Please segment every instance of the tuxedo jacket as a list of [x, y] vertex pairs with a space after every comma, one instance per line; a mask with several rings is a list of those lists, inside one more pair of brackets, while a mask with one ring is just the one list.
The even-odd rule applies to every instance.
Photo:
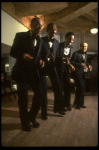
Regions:
[[[71, 58], [71, 62], [72, 64], [75, 68], [75, 69], [74, 73], [79, 75], [82, 74], [84, 75], [84, 70], [81, 66], [81, 63], [85, 63], [88, 67], [89, 65], [89, 63], [87, 61], [87, 52], [84, 53], [79, 50], [74, 52], [73, 53]], [[83, 60], [83, 56], [81, 55], [85, 54], [85, 60]]]
[[[42, 55], [44, 60], [46, 61], [46, 59], [47, 55], [51, 53], [50, 48], [48, 41], [48, 36], [44, 36], [46, 37], [42, 37], [42, 39], [44, 42], [44, 48], [43, 55]], [[54, 55], [53, 62], [54, 64], [56, 59], [56, 58], [58, 54], [59, 47], [59, 43], [57, 39], [54, 38], [53, 40], [53, 44], [52, 49]]]
[[[34, 52], [34, 47], [32, 37], [30, 35], [30, 31], [26, 32], [24, 32], [16, 33], [16, 36], [15, 36], [13, 44], [11, 48], [10, 56], [14, 57], [15, 59], [16, 57], [16, 62], [13, 68], [12, 69], [12, 73], [11, 75], [12, 79], [20, 82], [24, 82], [27, 83], [29, 81], [39, 80], [40, 76], [39, 78], [39, 72], [38, 70], [39, 66], [39, 62], [42, 49], [43, 41], [38, 37], [37, 41], [37, 45], [35, 49], [35, 50]], [[23, 54], [25, 53], [29, 54], [35, 59], [28, 61], [27, 61], [23, 59]]]
[[[67, 71], [68, 74], [69, 70], [69, 69], [67, 65], [66, 66], [66, 62], [65, 65], [62, 61], [63, 56], [64, 58], [64, 42], [60, 43], [59, 44], [59, 51], [57, 59], [57, 64], [56, 62], [57, 66], [57, 72], [60, 73], [64, 73], [62, 72]], [[71, 59], [72, 48], [74, 47], [70, 46], [68, 47], [70, 47], [70, 51], [69, 55], [66, 55], [66, 57], [69, 57]]]
[[54, 58], [52, 60], [48, 61], [47, 59], [47, 55], [51, 53], [50, 47], [48, 41], [48, 36], [44, 36], [46, 37], [42, 37], [42, 39], [44, 42], [44, 47], [42, 51], [42, 56], [41, 54], [43, 61], [44, 59], [45, 65], [45, 66], [43, 70], [46, 72], [48, 72], [46, 71], [50, 69], [48, 68], [52, 69], [56, 69], [56, 60], [58, 56], [59, 50], [59, 44], [58, 40], [54, 38], [53, 41], [52, 51], [54, 55]]

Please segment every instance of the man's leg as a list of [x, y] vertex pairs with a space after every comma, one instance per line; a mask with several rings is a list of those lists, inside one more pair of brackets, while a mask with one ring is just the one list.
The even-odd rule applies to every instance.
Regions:
[[47, 118], [47, 85], [46, 76], [42, 76], [41, 80], [42, 84], [43, 93], [43, 97], [41, 107], [41, 115], [42, 119], [46, 120]]
[[65, 107], [69, 108], [70, 106], [71, 90], [71, 86], [70, 79], [70, 75], [66, 72], [64, 72], [63, 77], [63, 82], [64, 96], [64, 103]]
[[36, 120], [36, 117], [41, 106], [42, 101], [43, 97], [43, 91], [41, 82], [39, 82], [31, 84], [31, 86], [34, 92], [34, 97], [33, 98], [32, 105], [31, 109], [29, 113], [30, 120], [33, 124]]
[[62, 97], [61, 84], [59, 80], [59, 78], [57, 74], [56, 70], [51, 70], [53, 71], [50, 71], [49, 75], [52, 85], [54, 93], [54, 111], [60, 112], [62, 109]]
[[30, 125], [28, 113], [28, 107], [27, 109], [28, 105], [28, 93], [27, 84], [23, 83], [18, 83], [17, 86], [18, 99], [19, 111], [20, 118], [22, 126], [22, 127], [26, 127]]

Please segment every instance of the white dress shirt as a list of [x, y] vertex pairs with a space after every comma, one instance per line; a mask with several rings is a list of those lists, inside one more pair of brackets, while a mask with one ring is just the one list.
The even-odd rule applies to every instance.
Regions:
[[[37, 40], [35, 39], [34, 38], [33, 43], [33, 44], [35, 48], [37, 44]], [[34, 31], [30, 30], [30, 36], [32, 37], [33, 32]]]
[[64, 41], [64, 55], [69, 55], [70, 51], [70, 49], [66, 44]]
[[35, 48], [37, 44], [37, 40], [35, 38], [33, 42], [34, 46]]
[[70, 48], [66, 47], [68, 48], [64, 48], [64, 54], [67, 55], [70, 53]]
[[51, 49], [53, 45], [53, 43], [52, 42], [48, 42], [50, 47]]
[[85, 60], [85, 54], [82, 54], [83, 60]]

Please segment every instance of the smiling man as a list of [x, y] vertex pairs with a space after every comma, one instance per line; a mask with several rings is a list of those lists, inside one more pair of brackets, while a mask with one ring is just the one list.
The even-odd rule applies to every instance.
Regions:
[[[31, 30], [27, 31], [29, 32], [25, 32], [17, 33], [16, 35], [12, 46], [11, 49], [10, 55], [15, 58], [16, 58], [16, 62], [12, 70], [12, 79], [16, 81], [17, 83], [18, 102], [19, 107], [19, 111], [22, 128], [23, 130], [27, 131], [31, 131], [30, 122], [32, 122], [33, 126], [34, 127], [38, 128], [40, 124], [36, 121], [36, 116], [40, 108], [41, 102], [43, 95], [42, 86], [40, 77], [39, 68], [41, 68], [44, 66], [44, 62], [40, 59], [40, 56], [42, 48], [43, 42], [40, 38], [39, 36], [41, 33], [43, 29], [43, 24], [41, 19], [39, 18], [33, 18], [31, 21]], [[28, 84], [30, 85], [34, 93], [34, 96], [32, 106], [29, 112], [28, 111]]]
[[[65, 114], [62, 110], [61, 103], [61, 86], [60, 84], [58, 75], [56, 69], [56, 64], [55, 66], [57, 55], [58, 57], [59, 43], [57, 39], [55, 39], [55, 35], [57, 32], [57, 26], [53, 23], [49, 23], [47, 26], [46, 32], [47, 30], [47, 36], [43, 37], [42, 38], [42, 39], [44, 42], [45, 49], [43, 50], [42, 57], [43, 58], [45, 62], [45, 66], [43, 72], [43, 73], [45, 76], [49, 76], [52, 84], [52, 86], [54, 93], [54, 113], [58, 113], [57, 112], [62, 115], [66, 115]], [[42, 116], [46, 116], [44, 115], [47, 114], [44, 110], [48, 111], [46, 110], [48, 109], [44, 109], [47, 107], [47, 103], [45, 99], [43, 102], [44, 102], [42, 106]]]
[[[72, 48], [72, 44], [74, 41], [74, 34], [73, 32], [69, 32], [67, 33], [66, 33], [65, 37], [65, 41], [64, 41], [59, 44], [59, 54], [60, 60], [57, 68], [60, 81], [61, 85], [62, 88], [63, 86], [63, 90], [61, 91], [63, 94], [63, 110], [66, 110], [71, 111], [70, 103], [71, 95], [71, 90], [70, 75], [70, 61], [72, 50], [73, 46]], [[66, 107], [67, 109], [64, 108]], [[73, 71], [73, 68], [72, 69]]]
[[88, 64], [90, 63], [87, 62], [87, 54], [88, 44], [86, 42], [82, 42], [80, 45], [80, 49], [77, 51], [73, 52], [73, 54], [71, 58], [71, 63], [75, 66], [75, 70], [73, 74], [74, 80], [75, 80], [76, 88], [76, 92], [75, 97], [74, 104], [76, 108], [76, 109], [85, 108], [87, 107], [85, 106], [84, 105], [84, 81], [85, 83], [84, 71], [85, 73], [88, 69], [89, 67], [89, 71], [92, 71], [92, 66]]

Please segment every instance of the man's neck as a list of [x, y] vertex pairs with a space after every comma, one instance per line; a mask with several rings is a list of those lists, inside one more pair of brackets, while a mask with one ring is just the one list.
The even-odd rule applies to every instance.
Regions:
[[53, 37], [52, 37], [48, 35], [48, 40], [55, 38]]
[[82, 51], [80, 48], [80, 52], [84, 54], [85, 52], [86, 54], [86, 51]]
[[36, 35], [34, 31], [31, 29], [30, 31], [30, 35], [33, 36], [39, 36], [37, 35]]
[[66, 43], [65, 41], [64, 43], [64, 47], [68, 47], [70, 45], [66, 44]]

